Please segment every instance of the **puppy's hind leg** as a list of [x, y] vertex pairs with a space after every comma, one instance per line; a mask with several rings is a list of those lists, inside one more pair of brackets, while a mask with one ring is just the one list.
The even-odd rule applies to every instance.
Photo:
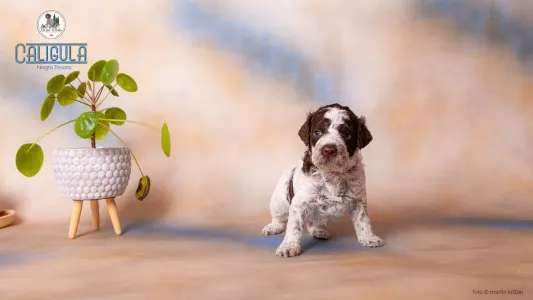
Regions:
[[277, 184], [273, 194], [271, 198], [270, 205], [270, 212], [272, 217], [272, 221], [263, 228], [262, 234], [267, 235], [275, 235], [280, 234], [285, 231], [288, 219], [290, 205], [288, 197], [289, 197], [289, 186], [292, 179], [294, 168], [284, 172]]
[[262, 233], [265, 235], [275, 235], [280, 234], [285, 231], [288, 219], [290, 205], [287, 199], [282, 197], [278, 194], [275, 193], [272, 197], [270, 205], [270, 212], [272, 217], [272, 221], [263, 228]]

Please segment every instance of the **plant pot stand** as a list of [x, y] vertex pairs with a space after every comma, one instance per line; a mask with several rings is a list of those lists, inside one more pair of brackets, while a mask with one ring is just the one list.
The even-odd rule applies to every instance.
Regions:
[[105, 200], [114, 230], [117, 235], [122, 234], [115, 198], [121, 196], [125, 191], [131, 174], [131, 157], [128, 147], [106, 147], [104, 148], [75, 148], [55, 150], [53, 163], [54, 171], [54, 176], [59, 186], [61, 195], [73, 202], [69, 231], [69, 237], [73, 240], [76, 236], [84, 201], [90, 201], [93, 228], [98, 230], [100, 226], [99, 201]]
[[[73, 206], [69, 229], [69, 238], [73, 239], [76, 237], [84, 200], [73, 200]], [[117, 235], [121, 235], [122, 231], [117, 207], [116, 205], [115, 198], [100, 199], [105, 200], [107, 205], [108, 211], [114, 230]], [[92, 223], [94, 230], [98, 230], [100, 226], [99, 203], [100, 200], [90, 200]]]

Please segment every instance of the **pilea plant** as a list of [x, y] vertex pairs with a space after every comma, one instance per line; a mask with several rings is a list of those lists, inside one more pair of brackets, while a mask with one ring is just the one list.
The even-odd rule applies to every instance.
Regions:
[[[44, 161], [44, 153], [38, 142], [49, 134], [66, 125], [74, 123], [74, 131], [80, 138], [90, 140], [91, 148], [96, 148], [96, 141], [104, 139], [110, 133], [116, 137], [124, 146], [128, 148], [141, 174], [135, 195], [138, 200], [142, 200], [148, 195], [150, 188], [150, 177], [144, 174], [134, 154], [124, 141], [113, 131], [112, 126], [120, 126], [126, 123], [132, 123], [149, 127], [158, 131], [160, 130], [154, 127], [137, 121], [128, 120], [125, 112], [117, 107], [100, 108], [109, 95], [119, 97], [117, 86], [127, 92], [136, 92], [138, 88], [134, 79], [127, 74], [119, 73], [119, 64], [116, 59], [110, 60], [100, 60], [94, 63], [87, 72], [88, 80], [82, 81], [79, 76], [81, 72], [77, 71], [69, 73], [66, 77], [62, 75], [56, 75], [49, 80], [46, 87], [48, 95], [44, 100], [40, 112], [41, 121], [45, 121], [50, 115], [56, 103], [65, 107], [76, 103], [87, 107], [88, 111], [80, 114], [77, 118], [61, 124], [39, 137], [35, 142], [23, 144], [16, 153], [16, 166], [20, 173], [27, 177], [34, 177], [40, 170]], [[165, 122], [161, 128], [161, 146], [165, 156], [170, 157], [171, 147], [169, 128]]]

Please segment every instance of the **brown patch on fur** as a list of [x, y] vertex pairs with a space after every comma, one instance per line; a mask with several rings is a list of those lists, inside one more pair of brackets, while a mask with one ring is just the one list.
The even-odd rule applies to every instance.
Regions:
[[358, 117], [347, 107], [342, 107], [340, 108], [346, 111], [350, 119], [349, 124], [352, 135], [350, 139], [346, 139], [348, 150], [351, 156], [357, 149], [362, 149], [366, 147], [373, 139], [373, 137], [368, 129], [366, 125], [366, 120], [364, 116]]
[[324, 119], [324, 114], [329, 110], [325, 107], [320, 107], [317, 111], [308, 113], [305, 123], [301, 127], [298, 133], [299, 136], [306, 146], [308, 147], [304, 153], [302, 171], [305, 173], [310, 173], [313, 168], [316, 168], [312, 162], [311, 157], [312, 146], [316, 144], [318, 138], [312, 135], [313, 131], [318, 123]]
[[368, 145], [373, 139], [373, 137], [368, 129], [366, 125], [366, 118], [362, 115], [359, 119], [358, 124], [359, 122], [358, 132], [357, 137], [358, 135], [357, 143], [358, 141], [358, 149], [362, 149]]
[[[300, 137], [305, 144], [311, 151], [311, 146], [315, 144], [318, 139], [312, 134], [316, 129], [320, 129], [324, 131], [325, 134], [328, 126], [329, 128], [329, 124], [324, 124], [320, 123], [325, 121], [324, 116], [328, 110], [329, 106], [324, 106], [313, 112], [308, 112], [307, 118], [305, 122], [301, 127], [298, 133]], [[324, 128], [318, 128], [322, 126]]]
[[306, 120], [299, 130], [298, 134], [299, 136], [306, 146], [309, 146], [310, 144], [310, 133], [311, 127], [310, 129], [311, 123], [311, 121], [313, 117], [314, 112], [309, 112], [307, 116]]
[[288, 202], [291, 203], [294, 196], [293, 178], [294, 174], [294, 169], [293, 171], [289, 182], [288, 193]]
[[314, 164], [312, 162], [311, 158], [311, 154], [310, 150], [306, 150], [304, 154], [303, 161], [302, 171], [307, 174], [310, 173], [313, 168], [315, 168]]
[[299, 134], [304, 143], [308, 147], [304, 154], [303, 161], [302, 171], [305, 173], [310, 173], [313, 168], [315, 168], [311, 158], [312, 146], [315, 145], [319, 138], [313, 135], [313, 132], [318, 129], [322, 130], [324, 135], [327, 131], [327, 127], [330, 125], [324, 123], [324, 114], [329, 110], [325, 107], [320, 107], [317, 111], [308, 113], [306, 121], [300, 129]]

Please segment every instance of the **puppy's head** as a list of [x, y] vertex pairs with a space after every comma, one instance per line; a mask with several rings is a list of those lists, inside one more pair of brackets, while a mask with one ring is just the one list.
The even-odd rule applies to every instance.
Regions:
[[305, 122], [301, 127], [298, 134], [308, 148], [306, 155], [305, 160], [324, 172], [341, 172], [352, 166], [353, 156], [356, 152], [365, 147], [371, 142], [373, 138], [367, 127], [363, 116], [357, 117], [348, 107], [337, 104], [331, 104], [320, 108], [314, 112], [309, 113]]

